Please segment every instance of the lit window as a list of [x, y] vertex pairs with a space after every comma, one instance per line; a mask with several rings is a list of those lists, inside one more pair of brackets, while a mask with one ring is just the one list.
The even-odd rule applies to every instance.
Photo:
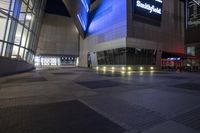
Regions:
[[195, 47], [187, 47], [187, 54], [193, 56], [195, 56]]

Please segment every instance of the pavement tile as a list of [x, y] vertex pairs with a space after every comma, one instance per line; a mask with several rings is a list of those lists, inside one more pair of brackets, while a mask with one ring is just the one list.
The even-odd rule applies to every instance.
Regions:
[[96, 112], [80, 102], [76, 100], [74, 101], [63, 102], [48, 104], [38, 105], [20, 106], [9, 108], [0, 109], [0, 133], [121, 133], [125, 131], [124, 129], [119, 126], [108, 119], [97, 113]]
[[146, 131], [142, 132], [143, 133], [199, 133], [199, 132], [191, 128], [185, 126], [181, 124], [177, 123], [173, 121], [167, 121], [167, 122], [157, 125], [154, 127]]

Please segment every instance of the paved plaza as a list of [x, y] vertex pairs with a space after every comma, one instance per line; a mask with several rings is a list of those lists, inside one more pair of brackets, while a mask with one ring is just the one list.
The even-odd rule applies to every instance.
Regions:
[[66, 68], [57, 69], [53, 68], [46, 69], [42, 69], [30, 72], [0, 78], [0, 133], [200, 133], [200, 74], [196, 73], [176, 72], [133, 72], [129, 73], [113, 72], [99, 71], [83, 68]]

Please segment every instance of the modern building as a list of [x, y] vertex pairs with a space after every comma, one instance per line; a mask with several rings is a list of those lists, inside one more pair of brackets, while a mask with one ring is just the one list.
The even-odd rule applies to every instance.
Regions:
[[186, 50], [189, 57], [187, 61], [187, 66], [190, 66], [194, 68], [192, 69], [198, 69], [198, 68], [200, 65], [200, 0], [188, 0], [186, 4], [186, 36], [185, 40], [186, 44]]
[[0, 0], [0, 76], [2, 75], [14, 73], [31, 70], [34, 68], [34, 56], [36, 52], [41, 24], [41, 18], [43, 18], [44, 9], [46, 4], [46, 0]]
[[72, 18], [70, 17], [62, 0], [48, 0], [47, 3], [42, 25], [39, 40], [37, 51], [37, 55], [35, 59], [35, 65], [38, 67], [52, 67], [69, 66], [73, 66], [76, 64], [79, 54], [79, 33], [76, 27]]
[[[76, 25], [81, 35], [80, 40], [80, 50], [79, 65], [84, 67], [89, 66], [95, 67], [98, 66], [136, 66], [135, 68], [142, 66], [156, 66], [160, 68], [162, 56], [170, 53], [173, 55], [185, 53], [184, 46], [184, 3], [178, 0], [174, 1], [164, 0], [109, 0], [97, 0], [93, 1], [87, 0], [75, 0], [71, 1], [67, 0], [63, 0], [71, 15], [74, 19]], [[169, 58], [174, 58], [170, 56]]]
[[[48, 0], [46, 3], [46, 0], [0, 0], [0, 27], [1, 31], [0, 38], [0, 75], [30, 70], [34, 68], [33, 62], [37, 66], [43, 67], [55, 66], [76, 65], [85, 67], [108, 66], [115, 66], [123, 67], [130, 66], [136, 69], [143, 67], [148, 69], [151, 67], [160, 67], [164, 65], [168, 65], [168, 62], [173, 64], [175, 62], [181, 64], [186, 51], [185, 46], [185, 14], [184, 10], [186, 6], [182, 0], [168, 1], [170, 0], [81, 0]], [[49, 7], [54, 8], [49, 10]], [[57, 2], [55, 4], [51, 2]]]

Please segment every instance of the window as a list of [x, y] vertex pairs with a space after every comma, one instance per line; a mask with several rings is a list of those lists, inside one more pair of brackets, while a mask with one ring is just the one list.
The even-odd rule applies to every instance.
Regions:
[[29, 3], [29, 8], [32, 9], [33, 9], [33, 4], [35, 0], [30, 0]]
[[11, 7], [10, 16], [11, 14], [14, 18], [18, 19], [20, 14], [21, 0], [13, 0], [11, 4]]
[[23, 47], [25, 47], [27, 37], [28, 31], [25, 27], [24, 29], [21, 43], [22, 48]]
[[0, 57], [2, 54], [3, 42], [0, 41]]
[[33, 63], [34, 55], [35, 50], [36, 52], [38, 37], [37, 35], [41, 24], [41, 17], [45, 7], [44, 5], [45, 5], [46, 0], [0, 0], [0, 11], [1, 9], [0, 16], [0, 56], [4, 56], [9, 58], [21, 60], [25, 60], [26, 62]]
[[27, 60], [28, 52], [27, 48], [26, 50], [25, 48], [23, 59], [26, 60]]
[[148, 49], [128, 48], [119, 48], [117, 49], [109, 50], [105, 51], [97, 52], [97, 56], [98, 64], [101, 65], [126, 65], [124, 64], [131, 65], [155, 65], [156, 63], [156, 53], [158, 53], [154, 50]]
[[32, 19], [33, 19], [32, 14], [28, 12], [26, 15], [26, 19], [25, 24], [28, 28]]
[[23, 28], [21, 24], [18, 24], [16, 33], [15, 37], [15, 41], [13, 42], [17, 45], [20, 45], [21, 41], [22, 32]]
[[187, 54], [193, 56], [195, 56], [195, 47], [187, 47]]
[[22, 59], [21, 60], [23, 59], [24, 49], [25, 48], [20, 48], [18, 59]]
[[11, 59], [12, 58], [18, 59], [18, 56], [19, 46], [14, 45], [13, 47]]
[[1, 0], [0, 3], [0, 9], [7, 13], [8, 13], [11, 0]]
[[5, 30], [7, 18], [4, 14], [0, 13], [0, 40], [3, 40], [4, 38]]
[[8, 20], [7, 27], [5, 35], [5, 41], [8, 41], [9, 40], [8, 36], [9, 38], [9, 34], [11, 34], [10, 31], [11, 23], [11, 19], [9, 18]]

